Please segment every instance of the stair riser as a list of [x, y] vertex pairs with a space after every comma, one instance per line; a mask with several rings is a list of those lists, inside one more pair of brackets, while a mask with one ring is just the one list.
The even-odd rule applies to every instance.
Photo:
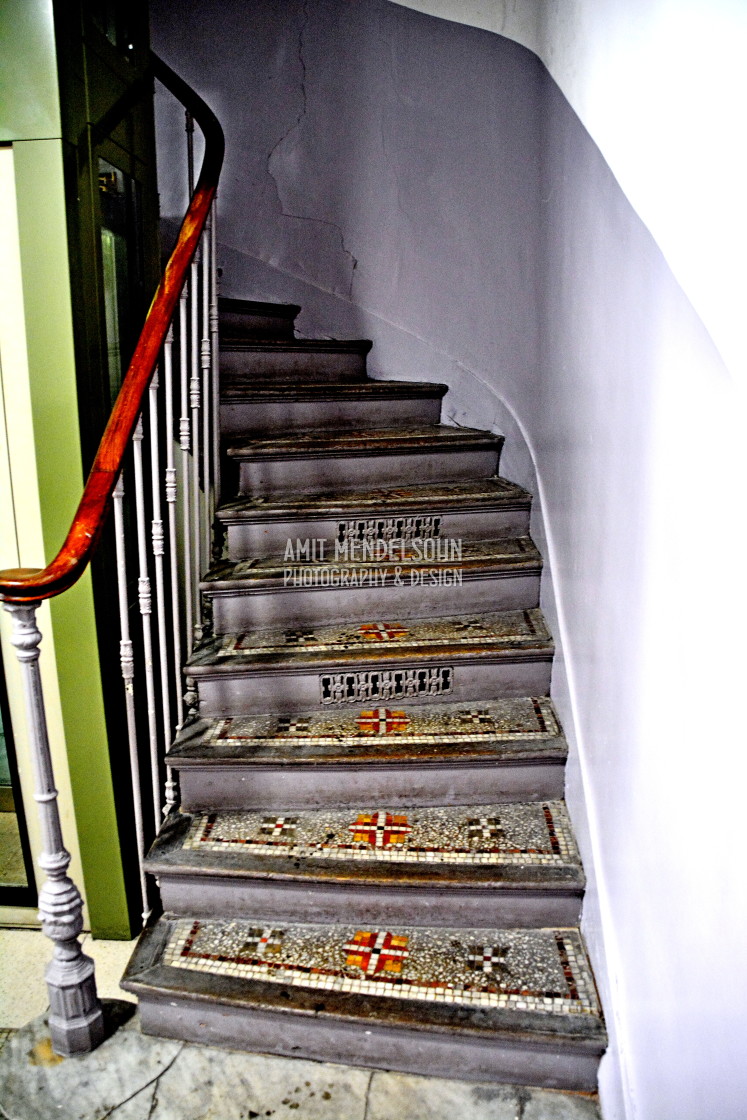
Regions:
[[[248, 671], [239, 675], [218, 674], [199, 679], [196, 673], [191, 674], [198, 684], [200, 716], [211, 717], [279, 712], [288, 713], [335, 707], [321, 703], [323, 673], [296, 671], [281, 668], [273, 672]], [[551, 657], [543, 657], [535, 660], [468, 661], [460, 663], [442, 658], [431, 659], [427, 667], [448, 666], [453, 668], [450, 691], [439, 694], [441, 699], [458, 701], [479, 699], [546, 695], [549, 691], [551, 668]], [[396, 663], [393, 659], [379, 664], [366, 664], [366, 673], [410, 668], [423, 669], [423, 664]], [[355, 672], [355, 666], [331, 666], [327, 673]], [[360, 703], [362, 707], [381, 702], [378, 696]], [[428, 697], [407, 697], [408, 703], [426, 702]], [[388, 697], [385, 702], [395, 704], [400, 697]]]
[[239, 473], [240, 494], [245, 495], [261, 495], [307, 493], [327, 489], [356, 490], [362, 487], [392, 485], [405, 480], [419, 483], [461, 481], [491, 477], [498, 470], [498, 455], [496, 451], [479, 449], [472, 451], [440, 451], [406, 454], [370, 454], [351, 457], [316, 457], [241, 461]]
[[256, 315], [246, 315], [222, 312], [219, 316], [219, 330], [221, 340], [224, 346], [232, 340], [285, 340], [290, 341], [294, 339], [293, 319]]
[[[370, 510], [357, 514], [352, 510], [348, 517], [331, 519], [321, 517], [314, 519], [265, 522], [236, 521], [227, 525], [228, 559], [237, 560], [252, 556], [284, 554], [289, 540], [324, 539], [325, 553], [334, 555], [334, 544], [339, 538], [340, 525], [348, 521], [376, 521], [403, 516], [382, 506], [381, 511], [373, 515]], [[431, 515], [441, 516], [440, 538], [454, 540], [490, 540], [527, 535], [529, 531], [529, 508], [508, 510], [476, 510], [472, 512], [442, 514], [436, 508]], [[406, 517], [419, 516], [405, 513]]]
[[355, 922], [362, 926], [404, 924], [446, 927], [464, 925], [486, 928], [569, 926], [578, 924], [582, 898], [581, 890], [483, 889], [369, 888], [314, 884], [244, 883], [226, 878], [209, 879], [204, 876], [172, 876], [160, 872], [159, 884], [164, 910], [170, 914], [209, 918], [243, 918], [248, 913], [266, 922]]
[[418, 398], [409, 399], [368, 399], [353, 401], [328, 400], [324, 401], [263, 401], [235, 403], [222, 403], [220, 413], [221, 432], [226, 436], [240, 435], [248, 431], [286, 430], [297, 428], [325, 427], [338, 429], [351, 428], [435, 425], [439, 422], [441, 402], [439, 398]]
[[181, 802], [184, 811], [224, 810], [228, 809], [284, 812], [309, 809], [359, 809], [361, 804], [385, 804], [389, 807], [455, 805], [509, 802], [519, 800], [550, 800], [563, 797], [566, 761], [558, 759], [539, 762], [493, 763], [478, 765], [455, 762], [447, 766], [396, 762], [386, 766], [339, 764], [332, 770], [321, 766], [291, 766], [191, 765], [178, 768]]
[[[444, 612], [465, 613], [520, 609], [536, 607], [539, 601], [539, 573], [477, 579], [463, 579], [462, 583], [431, 583], [429, 574], [422, 575], [419, 583], [403, 577], [403, 586], [394, 585], [394, 572], [387, 572], [385, 586], [356, 588], [308, 589], [292, 587], [293, 571], [298, 569], [289, 565], [288, 589], [280, 591], [212, 595], [214, 634], [222, 634], [301, 623], [317, 624], [350, 621], [365, 621], [371, 618], [395, 617], [399, 620]], [[433, 567], [434, 579], [448, 579], [450, 574]]]
[[292, 1015], [188, 998], [174, 992], [158, 996], [143, 992], [140, 996], [140, 1027], [146, 1034], [252, 1051], [444, 1077], [590, 1091], [595, 1090], [600, 1053], [598, 1045], [569, 1044], [567, 1040], [543, 1044], [520, 1040], [466, 1038], [454, 1031], [434, 1032], [389, 1027], [371, 1019], [360, 1024], [326, 1018]]
[[316, 381], [360, 381], [366, 378], [366, 355], [353, 352], [303, 352], [280, 350], [276, 353], [262, 350], [247, 350], [222, 348], [220, 361], [221, 379], [233, 382], [237, 380], [267, 379], [290, 380], [300, 377]]

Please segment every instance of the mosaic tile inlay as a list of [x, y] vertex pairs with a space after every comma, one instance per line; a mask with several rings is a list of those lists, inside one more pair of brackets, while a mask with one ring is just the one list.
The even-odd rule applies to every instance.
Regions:
[[395, 621], [375, 621], [352, 624], [335, 624], [289, 628], [283, 631], [258, 630], [251, 632], [224, 635], [209, 646], [210, 658], [220, 660], [242, 654], [276, 654], [296, 650], [321, 653], [359, 648], [381, 641], [405, 645], [410, 648], [458, 645], [482, 645], [523, 646], [549, 641], [549, 636], [541, 611], [536, 609], [473, 616], [456, 616], [447, 618], [415, 619], [402, 623]]
[[361, 929], [350, 925], [292, 925], [264, 927], [244, 921], [177, 921], [165, 951], [165, 965], [239, 979], [256, 980], [337, 992], [531, 1012], [597, 1015], [599, 1010], [594, 984], [578, 932], [572, 929], [479, 930], [409, 927]]
[[434, 745], [448, 740], [464, 744], [508, 739], [537, 740], [560, 736], [560, 729], [549, 697], [509, 699], [482, 703], [477, 706], [455, 703], [409, 708], [367, 707], [358, 710], [314, 712], [300, 716], [257, 716], [233, 717], [215, 721], [203, 742], [238, 746], [254, 743], [264, 746], [311, 746], [334, 747], [345, 741], [358, 746]]
[[252, 855], [301, 857], [318, 859], [471, 865], [576, 866], [579, 858], [563, 801], [459, 807], [419, 807], [391, 810], [383, 806], [352, 810], [296, 811], [292, 816], [243, 811], [227, 811], [196, 814], [182, 846], [188, 850], [237, 851]]

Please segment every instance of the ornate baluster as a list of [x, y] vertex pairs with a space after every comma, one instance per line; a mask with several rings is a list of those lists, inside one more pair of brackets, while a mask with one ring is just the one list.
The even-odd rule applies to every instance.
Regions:
[[211, 500], [212, 486], [210, 481], [212, 456], [210, 436], [212, 404], [211, 384], [211, 352], [209, 319], [210, 305], [210, 225], [209, 221], [202, 239], [202, 334], [200, 352], [202, 375], [202, 404], [203, 498], [203, 552], [205, 567], [210, 564], [212, 519]]
[[143, 651], [145, 670], [147, 713], [151, 769], [151, 781], [154, 809], [154, 824], [157, 832], [161, 818], [161, 807], [155, 688], [154, 682], [151, 617], [152, 607], [150, 579], [148, 569], [142, 451], [143, 430], [142, 419], [140, 415], [133, 437], [136, 516], [139, 570], [138, 595], [143, 635]]
[[16, 649], [23, 677], [30, 745], [35, 776], [35, 799], [38, 803], [44, 848], [38, 863], [48, 876], [39, 893], [39, 913], [44, 933], [54, 942], [54, 954], [45, 972], [50, 1002], [49, 1026], [53, 1049], [64, 1056], [93, 1051], [104, 1039], [104, 1024], [101, 1006], [97, 996], [93, 960], [82, 952], [78, 937], [83, 927], [81, 894], [67, 873], [71, 857], [64, 847], [49, 744], [39, 664], [41, 634], [36, 624], [37, 601], [24, 604], [7, 602], [3, 605], [13, 618], [11, 641]]
[[192, 542], [190, 521], [191, 513], [190, 490], [190, 438], [188, 362], [187, 291], [185, 286], [180, 298], [179, 312], [180, 366], [180, 406], [179, 437], [182, 456], [182, 496], [184, 601], [186, 621], [185, 638], [188, 656], [192, 651], [194, 642], [193, 597], [192, 586]]
[[199, 329], [198, 322], [199, 300], [199, 247], [190, 269], [190, 335], [191, 347], [190, 352], [191, 366], [190, 389], [192, 462], [192, 494], [193, 568], [192, 578], [193, 600], [194, 642], [198, 644], [202, 636], [199, 583], [201, 575], [200, 458], [200, 418], [201, 398]]
[[117, 566], [117, 580], [121, 638], [120, 643], [120, 662], [124, 686], [135, 825], [142, 906], [142, 920], [145, 927], [150, 914], [144, 866], [145, 847], [140, 774], [134, 691], [134, 670], [133, 647], [130, 635], [125, 537], [123, 508], [124, 492], [123, 478], [120, 473], [113, 496]]
[[[149, 390], [149, 418], [152, 504], [152, 545], [156, 582], [156, 606], [158, 633], [163, 745], [163, 754], [165, 758], [170, 745], [172, 729], [169, 680], [168, 643], [165, 596], [164, 565], [164, 530], [161, 515], [159, 433], [158, 416], [158, 368], [155, 369]], [[171, 769], [167, 767], [165, 792], [167, 796], [163, 815], [169, 815], [176, 801], [176, 788]]]
[[174, 463], [173, 382], [172, 352], [173, 344], [173, 327], [170, 327], [164, 346], [165, 435], [166, 450], [165, 490], [167, 509], [172, 619], [172, 662], [175, 692], [177, 700], [177, 716], [179, 727], [184, 722], [184, 707], [182, 695], [181, 660], [181, 639], [176, 507], [177, 493], [177, 474]]
[[213, 470], [210, 515], [211, 526], [213, 524], [216, 506], [220, 499], [220, 427], [219, 404], [219, 323], [217, 257], [217, 195], [213, 202], [210, 229], [210, 325], [211, 347], [211, 397], [213, 440], [212, 444]]

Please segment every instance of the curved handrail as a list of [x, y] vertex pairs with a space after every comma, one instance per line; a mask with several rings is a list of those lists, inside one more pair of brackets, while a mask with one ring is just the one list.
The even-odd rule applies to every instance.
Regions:
[[29, 602], [54, 597], [72, 586], [84, 572], [103, 528], [126, 450], [133, 433], [192, 259], [205, 226], [216, 190], [224, 154], [224, 135], [217, 118], [203, 100], [157, 56], [151, 54], [152, 73], [185, 107], [199, 124], [205, 138], [205, 151], [199, 177], [174, 248], [164, 270], [100, 444], [73, 521], [63, 545], [54, 559], [43, 569], [11, 569], [0, 572], [0, 600], [11, 602]]

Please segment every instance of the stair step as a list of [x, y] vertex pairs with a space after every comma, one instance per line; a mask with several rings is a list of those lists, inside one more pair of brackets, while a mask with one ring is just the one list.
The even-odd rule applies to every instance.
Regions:
[[256, 631], [216, 636], [195, 650], [184, 671], [198, 685], [201, 715], [210, 716], [273, 711], [288, 712], [366, 699], [412, 697], [424, 700], [448, 694], [455, 700], [511, 696], [541, 695], [549, 690], [553, 645], [540, 610], [533, 609], [482, 615], [366, 622]]
[[372, 701], [361, 698], [358, 703], [293, 715], [241, 716], [196, 720], [184, 727], [168, 755], [169, 765], [179, 771], [182, 802], [184, 809], [266, 809], [353, 808], [369, 800], [390, 805], [454, 805], [562, 798], [567, 747], [549, 698], [534, 696], [463, 704], [433, 701], [423, 707], [404, 699]]
[[489, 477], [496, 474], [504, 437], [475, 429], [439, 426], [321, 431], [308, 429], [270, 436], [233, 440], [228, 443], [227, 454], [239, 466], [239, 490], [241, 494], [265, 494], [289, 492], [309, 492], [327, 488], [351, 489], [369, 485], [395, 484], [412, 476], [424, 482], [453, 481]]
[[366, 357], [372, 346], [371, 340], [295, 339], [289, 338], [276, 340], [228, 340], [222, 344], [220, 352], [220, 372], [221, 392], [224, 387], [250, 383], [254, 378], [265, 379], [293, 380], [302, 376], [314, 381], [362, 381], [366, 375]]
[[294, 337], [294, 322], [301, 309], [300, 306], [288, 304], [276, 304], [265, 302], [233, 298], [219, 297], [218, 304], [220, 337], [222, 342], [231, 339], [277, 339]]
[[305, 381], [289, 383], [266, 381], [249, 384], [228, 385], [221, 390], [221, 430], [224, 436], [238, 435], [248, 431], [286, 430], [292, 428], [309, 428], [318, 424], [326, 428], [361, 427], [374, 418], [378, 427], [402, 425], [438, 424], [441, 402], [448, 386], [428, 383], [366, 380], [349, 382]]
[[243, 497], [224, 504], [216, 513], [227, 534], [228, 554], [231, 559], [285, 552], [288, 540], [324, 539], [328, 551], [334, 551], [334, 542], [401, 539], [445, 538], [452, 540], [496, 539], [501, 537], [527, 535], [532, 497], [519, 486], [497, 476], [484, 479], [422, 485], [403, 485], [351, 491], [328, 490], [315, 494], [297, 494], [280, 497]]
[[430, 604], [437, 610], [447, 596], [450, 611], [512, 610], [538, 606], [542, 557], [529, 537], [483, 541], [417, 540], [409, 542], [349, 542], [329, 550], [314, 542], [315, 559], [306, 559], [313, 549], [304, 547], [305, 556], [291, 538], [286, 557], [223, 562], [212, 569], [200, 586], [207, 602], [212, 604], [214, 633], [222, 634], [247, 628], [279, 626], [294, 623], [329, 623], [337, 621], [362, 621], [374, 614], [395, 615], [400, 619], [424, 614]]
[[276, 1053], [428, 1073], [565, 1088], [592, 1089], [606, 1038], [591, 970], [577, 928], [517, 929], [424, 928], [410, 925], [308, 924], [296, 923], [271, 926], [248, 915], [244, 920], [162, 919], [142, 935], [121, 985], [139, 997], [142, 1030], [148, 1033]]
[[205, 917], [239, 917], [248, 912], [269, 921], [335, 921], [377, 922], [406, 921], [412, 924], [519, 924], [530, 927], [575, 924], [579, 918], [584, 879], [564, 802], [532, 802], [462, 807], [404, 807], [391, 812], [368, 801], [356, 809], [273, 813], [236, 811], [173, 815], [164, 825], [147, 859], [147, 869], [158, 877], [163, 906], [168, 912]]

